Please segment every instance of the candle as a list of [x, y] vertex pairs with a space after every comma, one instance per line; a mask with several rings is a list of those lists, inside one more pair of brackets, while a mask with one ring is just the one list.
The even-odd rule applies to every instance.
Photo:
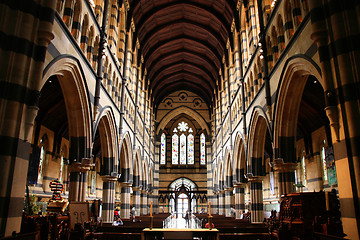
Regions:
[[329, 211], [330, 210], [329, 205], [329, 194], [328, 196], [329, 192], [325, 192], [325, 197], [326, 207], [326, 211]]
[[211, 216], [211, 201], [209, 201], [209, 216]]
[[151, 201], [150, 212], [150, 216], [152, 216], [153, 210], [153, 201]]

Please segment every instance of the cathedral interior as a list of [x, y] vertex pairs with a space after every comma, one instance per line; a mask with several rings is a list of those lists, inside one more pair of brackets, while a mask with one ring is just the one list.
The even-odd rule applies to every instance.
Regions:
[[[306, 239], [299, 229], [315, 231], [317, 224], [329, 235], [337, 223], [346, 237], [338, 239], [360, 239], [360, 81], [360, 2], [355, 0], [47, 0], [2, 0], [0, 7], [0, 237], [7, 237], [20, 232], [26, 215], [46, 215], [49, 202], [53, 195], [52, 183], [62, 184], [61, 201], [87, 203], [92, 206], [101, 201], [101, 224], [113, 223], [115, 208], [124, 222], [134, 218], [186, 213], [214, 215], [215, 228], [221, 226], [215, 219], [247, 220], [249, 224], [265, 224], [276, 210], [281, 227], [288, 217], [291, 238], [281, 238], [281, 234], [273, 234], [271, 239]], [[327, 220], [314, 213], [310, 225], [306, 225], [308, 209], [322, 208]], [[286, 210], [301, 204], [302, 211]], [[228, 238], [220, 233], [220, 239], [253, 239], [249, 238]], [[294, 221], [298, 214], [303, 225]]]

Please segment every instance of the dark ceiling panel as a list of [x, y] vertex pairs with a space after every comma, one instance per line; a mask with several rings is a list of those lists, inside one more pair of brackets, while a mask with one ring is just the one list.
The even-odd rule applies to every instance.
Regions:
[[216, 91], [222, 60], [225, 54], [228, 38], [231, 34], [231, 26], [234, 19], [234, 12], [236, 12], [236, 0], [185, 0], [130, 0], [130, 15], [133, 19], [135, 24], [135, 30], [134, 37], [139, 39], [140, 44], [149, 81], [149, 86], [152, 91], [152, 98], [155, 99], [155, 106], [172, 91], [177, 90], [187, 90], [192, 91], [202, 97], [209, 107]]

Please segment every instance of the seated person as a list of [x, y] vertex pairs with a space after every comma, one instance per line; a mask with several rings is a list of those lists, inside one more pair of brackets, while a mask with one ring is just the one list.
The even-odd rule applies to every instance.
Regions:
[[123, 225], [123, 223], [120, 217], [119, 217], [113, 222], [113, 226], [119, 226]]

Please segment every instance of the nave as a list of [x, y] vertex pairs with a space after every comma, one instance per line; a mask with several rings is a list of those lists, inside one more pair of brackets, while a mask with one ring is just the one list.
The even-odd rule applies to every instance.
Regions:
[[[84, 238], [118, 231], [118, 235], [139, 236], [143, 229], [149, 227], [152, 214], [157, 228], [163, 228], [163, 219], [175, 213], [184, 215], [188, 210], [204, 223], [210, 214], [223, 237], [235, 238], [259, 225], [263, 234], [274, 239], [359, 239], [360, 225], [360, 127], [360, 90], [359, 70], [360, 2], [355, 0], [49, 0], [2, 0], [0, 7], [0, 238], [29, 233], [34, 238]], [[127, 227], [112, 227], [116, 211]], [[173, 225], [184, 226], [179, 216]]]

